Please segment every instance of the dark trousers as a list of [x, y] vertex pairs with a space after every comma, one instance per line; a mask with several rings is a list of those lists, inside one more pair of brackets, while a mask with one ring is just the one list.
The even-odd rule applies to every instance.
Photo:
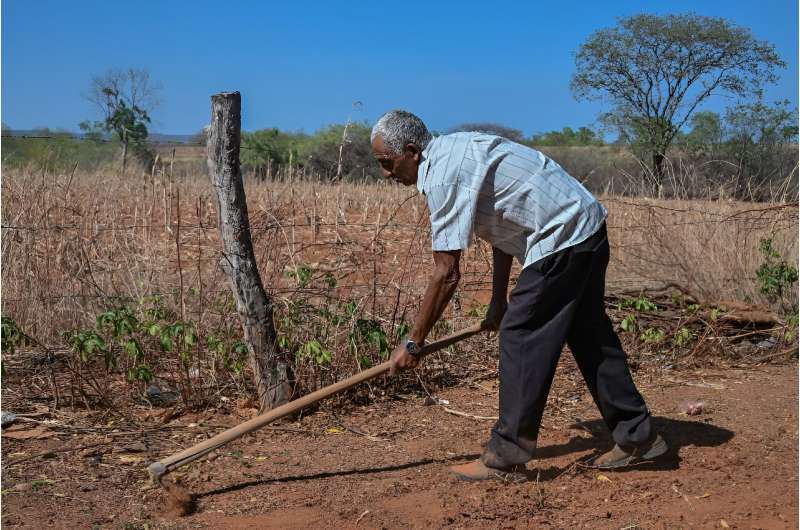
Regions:
[[502, 467], [523, 463], [533, 458], [546, 401], [563, 346], [567, 343], [599, 410], [616, 443], [623, 447], [637, 446], [646, 442], [651, 436], [650, 414], [632, 379], [625, 354], [604, 307], [605, 276], [609, 258], [609, 249], [606, 228], [604, 224], [599, 231], [584, 242], [546, 257], [524, 268], [510, 296], [508, 308], [499, 330], [500, 362], [499, 419], [493, 429], [483, 460], [490, 467]]

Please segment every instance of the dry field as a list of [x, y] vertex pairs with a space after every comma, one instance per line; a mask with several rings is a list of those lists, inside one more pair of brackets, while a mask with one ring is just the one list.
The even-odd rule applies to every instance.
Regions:
[[[33, 335], [45, 341], [55, 341], [64, 329], [84, 325], [115, 299], [138, 299], [153, 294], [182, 298], [186, 313], [201, 324], [212, 317], [207, 314], [211, 300], [228, 292], [218, 265], [219, 249], [212, 189], [204, 178], [175, 181], [159, 177], [98, 174], [44, 175], [31, 172], [5, 171], [2, 186], [3, 230], [3, 311]], [[424, 200], [413, 190], [386, 184], [325, 184], [284, 181], [246, 185], [253, 238], [264, 284], [278, 298], [321, 294], [313, 279], [303, 289], [287, 272], [307, 264], [315, 277], [330, 273], [337, 279], [328, 296], [356, 298], [362, 307], [384, 319], [387, 311], [405, 313], [416, 303], [430, 266], [429, 237]], [[734, 300], [770, 305], [759, 293], [754, 274], [763, 259], [758, 250], [760, 238], [773, 238], [780, 253], [792, 262], [797, 253], [798, 204], [773, 204], [726, 201], [688, 201], [601, 197], [609, 212], [608, 226], [613, 250], [608, 281], [609, 293], [632, 292], [675, 284], [705, 303]], [[459, 302], [447, 318], [458, 318], [459, 308], [483, 300], [491, 281], [488, 248], [480, 242], [465, 254]]]
[[[4, 354], [3, 408], [29, 414], [52, 433], [37, 440], [3, 439], [3, 460], [25, 458], [59, 445], [121, 444], [113, 432], [138, 432], [147, 445], [147, 459], [166, 454], [206, 434], [191, 429], [231, 424], [250, 414], [247, 370], [234, 355], [238, 329], [227, 284], [218, 266], [220, 250], [212, 190], [205, 177], [170, 179], [162, 175], [60, 174], [9, 169], [2, 178], [2, 313], [36, 341]], [[476, 415], [492, 416], [496, 356], [491, 339], [477, 339], [436, 356], [398, 384], [383, 381], [299, 421], [286, 436], [269, 431], [248, 438], [231, 451], [238, 467], [242, 457], [260, 459], [253, 448], [275, 443], [301, 451], [281, 453], [278, 491], [246, 470], [212, 476], [216, 489], [194, 520], [175, 523], [154, 521], [148, 511], [158, 505], [154, 491], [140, 492], [143, 458], [111, 459], [111, 448], [32, 460], [4, 473], [3, 524], [36, 526], [37, 509], [18, 493], [32, 489], [49, 507], [40, 513], [60, 513], [65, 498], [81, 497], [85, 509], [68, 510], [69, 526], [52, 514], [37, 522], [57, 526], [123, 527], [121, 521], [170, 527], [265, 527], [263, 519], [215, 520], [231, 514], [271, 514], [276, 526], [291, 526], [276, 501], [313, 527], [329, 509], [345, 527], [502, 526], [504, 514], [490, 502], [508, 501], [514, 520], [560, 521], [555, 527], [590, 525], [580, 508], [591, 503], [597, 477], [576, 470], [574, 460], [597, 446], [565, 434], [573, 420], [597, 417], [582, 390], [554, 394], [553, 443], [564, 443], [578, 451], [555, 450], [560, 471], [547, 474], [529, 490], [527, 508], [501, 487], [489, 502], [471, 486], [463, 503], [443, 489], [432, 469], [477, 451], [485, 424], [419, 411], [417, 397], [427, 392], [446, 394]], [[797, 385], [794, 364], [757, 369], [766, 362], [793, 363], [797, 350], [791, 322], [787, 328], [784, 311], [797, 297], [796, 285], [783, 301], [768, 301], [759, 291], [755, 273], [763, 261], [759, 241], [769, 237], [780, 254], [793, 264], [798, 253], [798, 205], [786, 204], [661, 200], [604, 196], [613, 255], [608, 278], [609, 310], [617, 323], [634, 311], [625, 302], [643, 295], [658, 307], [637, 309], [637, 330], [621, 334], [648, 395], [673, 416], [663, 420], [665, 429], [680, 429], [676, 400], [710, 393], [721, 414], [702, 421], [721, 422], [729, 433], [757, 429], [736, 408], [730, 392], [717, 393], [707, 374], [733, 378], [755, 393], [763, 392], [773, 374], [783, 385]], [[246, 183], [251, 228], [263, 282], [275, 300], [276, 320], [287, 354], [294, 356], [299, 393], [331, 382], [381, 360], [381, 352], [413, 316], [431, 266], [426, 208], [415, 190], [384, 184], [324, 184], [285, 178], [278, 181]], [[163, 351], [142, 339], [142, 358], [134, 360], [117, 344], [117, 363], [108, 374], [101, 359], [82, 358], [64, 332], [98, 330], [97, 316], [127, 306], [139, 320], [186, 323], [198, 337], [180, 353]], [[631, 521], [647, 521], [646, 527], [682, 525], [678, 516], [689, 483], [694, 505], [704, 502], [707, 469], [681, 453], [686, 465], [625, 476], [637, 484], [631, 491], [624, 479], [611, 478], [599, 500], [667, 510], [672, 516], [635, 518], [629, 509], [597, 526], [621, 528]], [[459, 291], [437, 332], [461, 327], [480, 318], [491, 287], [491, 250], [479, 242], [465, 254]], [[700, 456], [717, 466], [712, 480], [721, 480], [738, 451], [758, 451], [756, 438], [711, 457], [711, 450], [731, 438], [692, 420], [689, 431], [706, 442]], [[398, 514], [402, 504], [385, 506], [381, 516], [358, 503], [372, 493], [358, 490], [375, 473], [381, 488], [412, 504], [422, 503], [423, 511], [405, 521]], [[797, 460], [796, 447], [775, 442], [784, 460], [759, 471], [757, 454], [740, 457], [765, 489], [780, 472], [796, 500], [796, 475], [786, 476], [783, 465]], [[181, 393], [177, 404], [163, 408], [141, 398], [150, 378], [126, 382], [125, 370], [145, 361], [161, 390]], [[780, 513], [763, 498], [735, 518], [771, 520], [774, 527], [798, 521], [796, 503]], [[378, 470], [329, 475], [327, 469], [367, 468], [358, 451], [377, 459], [378, 445], [402, 447], [403, 459], [381, 458]], [[777, 316], [766, 329], [731, 324], [724, 316], [739, 307]], [[768, 408], [789, 438], [797, 439], [797, 421], [776, 393]], [[76, 476], [93, 476], [94, 489], [78, 494], [56, 478], [56, 465]], [[411, 433], [388, 419], [391, 410], [432, 428]], [[439, 500], [430, 505], [411, 484], [420, 470]], [[645, 485], [663, 480], [674, 487], [657, 488], [657, 497], [679, 494], [675, 503], [650, 502]], [[689, 526], [704, 526], [724, 517], [721, 505], [690, 520]], [[467, 429], [475, 431], [452, 447], [431, 439]], [[200, 486], [213, 463], [204, 462], [190, 468], [189, 480]], [[660, 378], [667, 368], [673, 381], [696, 382], [668, 391]], [[573, 389], [580, 384], [571, 363], [559, 368]], [[772, 334], [777, 345], [766, 353], [753, 343]], [[258, 509], [251, 500], [255, 493], [279, 496]], [[342, 434], [342, 425], [361, 425], [339, 441], [319, 434]], [[102, 505], [101, 491], [108, 488], [119, 510]], [[301, 453], [305, 450], [329, 455], [311, 465]], [[342, 508], [330, 496], [346, 490], [350, 507]], [[563, 493], [565, 487], [576, 488], [577, 504]], [[678, 485], [664, 475], [683, 470]], [[323, 502], [308, 500], [311, 491], [327, 496]], [[337, 446], [356, 453], [336, 459]], [[483, 515], [477, 520], [463, 516], [472, 509]], [[652, 328], [664, 334], [641, 338]], [[87, 468], [98, 453], [103, 463]], [[748, 502], [733, 495], [725, 503]], [[685, 343], [675, 339], [686, 328]]]

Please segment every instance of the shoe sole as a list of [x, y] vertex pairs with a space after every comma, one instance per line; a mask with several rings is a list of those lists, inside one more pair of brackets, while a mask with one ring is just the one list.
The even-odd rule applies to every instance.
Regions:
[[668, 447], [665, 441], [660, 437], [641, 455], [630, 455], [619, 460], [600, 465], [594, 465], [591, 467], [598, 469], [616, 469], [633, 465], [656, 458], [663, 455], [668, 451]]

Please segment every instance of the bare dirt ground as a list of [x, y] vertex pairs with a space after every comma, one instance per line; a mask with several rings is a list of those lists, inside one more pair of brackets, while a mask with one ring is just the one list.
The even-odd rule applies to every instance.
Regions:
[[[177, 473], [197, 498], [197, 513], [180, 518], [165, 511], [163, 490], [148, 485], [145, 468], [149, 462], [190, 445], [243, 419], [216, 411], [178, 417], [158, 429], [138, 431], [119, 426], [80, 429], [80, 415], [76, 411], [72, 430], [48, 427], [47, 413], [33, 414], [3, 435], [2, 520], [3, 527], [54, 528], [520, 528], [798, 528], [798, 369], [796, 363], [700, 369], [690, 371], [638, 370], [634, 376], [671, 448], [666, 457], [622, 472], [597, 472], [584, 463], [611, 442], [569, 354], [565, 353], [551, 394], [541, 436], [538, 458], [528, 464], [532, 481], [522, 484], [460, 482], [448, 476], [447, 467], [477, 457], [496, 413], [496, 381], [493, 375], [436, 393], [446, 402], [426, 406], [424, 395], [387, 396], [385, 400], [347, 410], [322, 409], [291, 422], [247, 436]], [[706, 406], [700, 415], [687, 416], [680, 408], [686, 400], [702, 400]], [[15, 428], [30, 431], [23, 439], [12, 438]], [[30, 438], [31, 427], [39, 428], [42, 438]]]

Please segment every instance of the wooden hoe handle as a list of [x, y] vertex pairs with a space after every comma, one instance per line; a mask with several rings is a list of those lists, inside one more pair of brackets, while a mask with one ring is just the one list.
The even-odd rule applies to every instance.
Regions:
[[[218, 434], [202, 442], [152, 464], [147, 468], [153, 482], [159, 482], [164, 475], [202, 457], [207, 454], [244, 435], [267, 425], [285, 416], [295, 413], [312, 404], [390, 371], [392, 361], [387, 361], [351, 377], [273, 409]], [[435, 352], [487, 329], [483, 321], [424, 346], [420, 350], [420, 357]]]

